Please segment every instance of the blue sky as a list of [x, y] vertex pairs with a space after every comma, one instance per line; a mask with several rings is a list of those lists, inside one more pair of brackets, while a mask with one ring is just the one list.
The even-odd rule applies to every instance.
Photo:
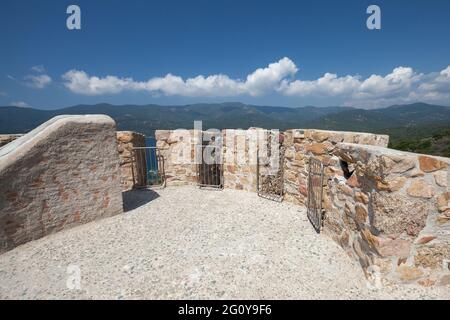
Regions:
[[[26, 105], [39, 108], [58, 108], [82, 103], [145, 104], [149, 103], [170, 104], [234, 101], [266, 105], [303, 106], [351, 105], [370, 108], [419, 101], [450, 105], [450, 0], [416, 1], [397, 0], [393, 1], [288, 1], [238, 0], [133, 1], [101, 0], [77, 1], [47, 0], [39, 1], [3, 0], [0, 5], [0, 31], [2, 47], [0, 51], [0, 105]], [[81, 30], [68, 30], [66, 26], [66, 7], [76, 3], [81, 9]], [[367, 6], [377, 4], [381, 9], [381, 30], [370, 30], [366, 28]]]

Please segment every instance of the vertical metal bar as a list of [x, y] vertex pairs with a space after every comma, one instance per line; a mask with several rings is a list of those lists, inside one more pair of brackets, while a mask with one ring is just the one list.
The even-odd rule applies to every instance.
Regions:
[[132, 149], [130, 155], [131, 153], [131, 169], [132, 173], [133, 187], [134, 187], [136, 183], [135, 176], [134, 168], [135, 164], [135, 151], [136, 150]]

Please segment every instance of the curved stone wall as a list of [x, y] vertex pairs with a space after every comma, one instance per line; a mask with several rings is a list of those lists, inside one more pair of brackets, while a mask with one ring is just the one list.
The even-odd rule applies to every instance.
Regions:
[[[350, 255], [359, 261], [369, 277], [379, 276], [386, 281], [416, 281], [425, 285], [440, 283], [444, 284], [450, 281], [450, 212], [449, 173], [450, 159], [411, 153], [379, 147], [346, 143], [339, 143], [334, 150], [333, 162], [326, 167], [326, 194], [324, 203], [325, 215], [325, 231], [333, 237]], [[351, 176], [346, 178], [339, 162], [345, 162], [351, 170]]]
[[[323, 231], [341, 245], [353, 259], [359, 261], [368, 278], [380, 282], [384, 281], [403, 282], [415, 281], [425, 286], [450, 283], [450, 214], [449, 171], [450, 159], [404, 152], [386, 148], [389, 139], [386, 135], [352, 132], [343, 132], [309, 129], [292, 129], [282, 133], [284, 153], [284, 200], [301, 205], [305, 204], [308, 193], [308, 168], [310, 156], [319, 159], [324, 166], [323, 197], [322, 205], [324, 217]], [[223, 146], [225, 187], [250, 191], [256, 191], [256, 165], [250, 161], [256, 154], [255, 148], [251, 148], [256, 132], [268, 132], [263, 129], [235, 130], [222, 130], [223, 141], [234, 140], [232, 144], [227, 143]], [[187, 160], [194, 160], [195, 145], [199, 143], [198, 135], [186, 131], [183, 136], [175, 131], [156, 131], [158, 147], [162, 148], [166, 158], [166, 165], [170, 174], [168, 178], [169, 183], [196, 183], [196, 167], [189, 162], [173, 163], [182, 154], [187, 155]], [[259, 146], [265, 143], [263, 134], [263, 141], [257, 140]]]

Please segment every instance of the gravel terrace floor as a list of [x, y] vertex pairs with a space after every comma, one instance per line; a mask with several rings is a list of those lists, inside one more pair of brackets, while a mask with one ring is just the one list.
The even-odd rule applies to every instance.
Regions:
[[[124, 194], [126, 213], [87, 224], [33, 241], [0, 255], [0, 298], [39, 299], [213, 299], [419, 299], [450, 298], [448, 287], [424, 288], [416, 285], [386, 287], [382, 289], [369, 289], [361, 270], [332, 240], [323, 235], [316, 234], [306, 217], [305, 209], [285, 203], [278, 203], [263, 199], [252, 193], [231, 190], [217, 191], [203, 190], [193, 187], [171, 187], [161, 190], [130, 191]], [[73, 266], [78, 266], [81, 273], [81, 289], [68, 289], [67, 281], [74, 271]]]

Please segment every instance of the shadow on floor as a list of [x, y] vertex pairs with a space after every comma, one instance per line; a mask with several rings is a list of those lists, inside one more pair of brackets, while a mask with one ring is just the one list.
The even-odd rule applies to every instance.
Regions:
[[122, 192], [124, 213], [137, 208], [146, 204], [155, 199], [159, 197], [159, 194], [153, 190], [149, 189], [133, 189]]

